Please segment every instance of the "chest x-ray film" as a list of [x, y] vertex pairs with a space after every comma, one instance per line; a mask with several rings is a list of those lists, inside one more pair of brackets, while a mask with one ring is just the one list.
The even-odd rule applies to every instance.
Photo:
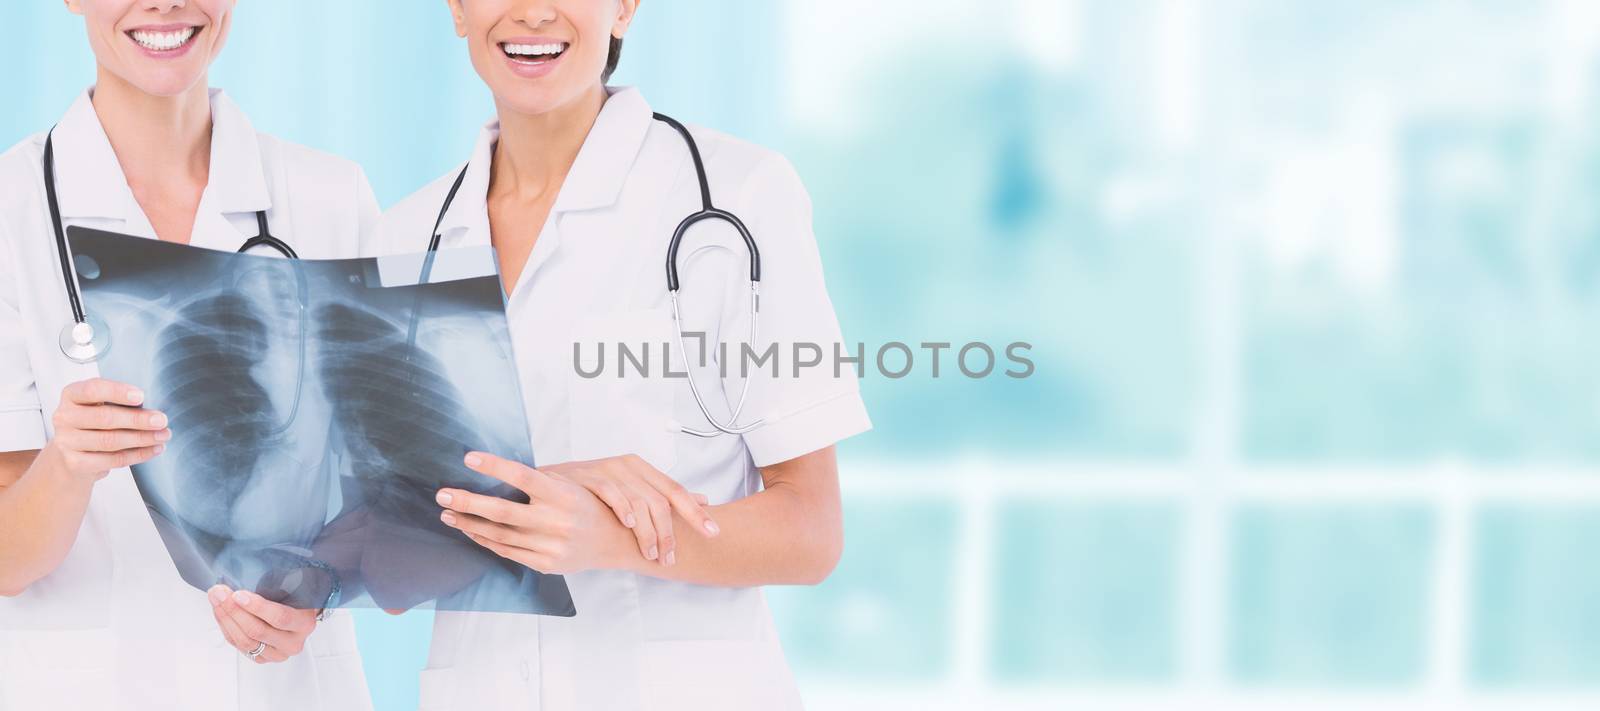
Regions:
[[303, 610], [334, 606], [573, 615], [575, 611], [565, 581], [500, 558], [440, 522], [435, 493], [446, 486], [527, 502], [527, 496], [463, 466], [467, 451], [486, 451], [527, 463], [533, 460], [493, 251], [486, 247], [382, 258], [310, 261], [228, 253], [73, 227], [69, 234], [86, 311], [109, 328], [109, 349], [99, 360], [102, 377], [144, 388], [147, 407], [167, 413], [173, 437], [163, 455], [133, 470], [137, 486], [182, 578], [201, 590], [221, 582]]

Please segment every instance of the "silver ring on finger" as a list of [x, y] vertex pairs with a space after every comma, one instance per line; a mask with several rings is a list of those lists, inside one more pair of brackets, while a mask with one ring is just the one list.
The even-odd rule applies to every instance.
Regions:
[[251, 651], [246, 653], [246, 656], [253, 661], [259, 658], [264, 653], [268, 646], [265, 641], [259, 643], [258, 647]]

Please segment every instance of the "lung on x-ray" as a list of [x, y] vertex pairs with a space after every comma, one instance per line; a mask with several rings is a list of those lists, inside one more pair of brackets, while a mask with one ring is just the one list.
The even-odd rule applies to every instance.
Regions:
[[440, 522], [437, 489], [451, 487], [527, 502], [526, 495], [463, 466], [467, 451], [485, 451], [530, 464], [534, 461], [494, 254], [486, 247], [377, 258], [311, 261], [235, 254], [73, 227], [68, 233], [87, 312], [109, 327], [109, 349], [98, 362], [103, 377], [143, 388], [149, 407], [169, 414], [173, 438], [162, 456], [133, 470], [139, 491], [183, 580], [202, 590], [222, 582], [304, 610], [332, 606], [526, 613], [567, 616], [576, 614], [565, 581], [498, 557]]

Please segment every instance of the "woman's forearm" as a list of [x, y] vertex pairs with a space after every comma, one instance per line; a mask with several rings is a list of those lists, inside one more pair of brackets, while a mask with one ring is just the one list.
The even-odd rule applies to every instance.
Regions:
[[86, 512], [94, 485], [113, 471], [141, 464], [160, 454], [171, 435], [165, 414], [143, 409], [144, 393], [136, 387], [101, 379], [92, 379], [67, 385], [51, 418], [54, 429], [51, 441], [39, 452], [0, 456], [0, 531], [0, 594], [15, 596], [56, 569], [72, 549]]
[[66, 557], [78, 536], [95, 481], [69, 472], [53, 449], [47, 447], [43, 451], [0, 455], [0, 483], [12, 482], [0, 489], [0, 596], [16, 596], [52, 572]]
[[676, 517], [676, 564], [669, 566], [643, 559], [635, 549], [629, 553], [627, 569], [638, 574], [696, 584], [726, 587], [749, 587], [765, 585], [814, 585], [823, 581], [836, 567], [843, 550], [843, 529], [834, 449], [830, 448], [764, 469], [765, 489], [751, 496], [708, 510], [722, 531], [715, 539], [700, 535], [691, 523]]

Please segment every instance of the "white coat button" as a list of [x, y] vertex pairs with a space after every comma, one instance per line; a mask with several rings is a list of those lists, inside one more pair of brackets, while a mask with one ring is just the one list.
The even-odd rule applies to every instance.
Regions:
[[521, 662], [520, 669], [522, 678], [525, 682], [531, 680], [532, 674], [531, 663], [525, 659]]

